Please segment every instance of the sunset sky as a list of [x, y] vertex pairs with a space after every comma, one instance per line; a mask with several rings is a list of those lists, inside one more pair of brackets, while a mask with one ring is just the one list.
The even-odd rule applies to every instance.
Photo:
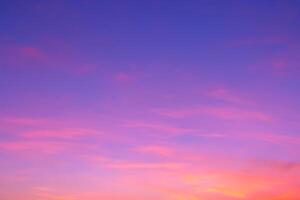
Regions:
[[300, 200], [300, 1], [294, 0], [137, 0], [0, 0], [0, 200]]

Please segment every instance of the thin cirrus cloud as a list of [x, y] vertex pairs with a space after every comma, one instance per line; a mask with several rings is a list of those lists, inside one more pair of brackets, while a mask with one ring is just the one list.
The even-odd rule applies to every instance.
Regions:
[[79, 198], [74, 195], [69, 195], [64, 192], [57, 191], [55, 188], [48, 187], [44, 187], [38, 186], [40, 187], [35, 187], [31, 189], [32, 191], [32, 197], [30, 198], [39, 199], [56, 200], [79, 200]]
[[[62, 123], [58, 123], [57, 120], [48, 119], [44, 119], [25, 117], [4, 117], [0, 119], [1, 125], [1, 131], [6, 130], [8, 136], [15, 136], [12, 138], [7, 138], [0, 141], [0, 150], [3, 152], [27, 153], [40, 154], [55, 154], [60, 152], [71, 151], [76, 151], [76, 147], [82, 145], [76, 141], [80, 138], [99, 138], [104, 136], [103, 132], [98, 130], [93, 129], [75, 128], [64, 128]], [[54, 127], [54, 125], [58, 128], [46, 128], [49, 127]]]
[[25, 2], [11, 0], [0, 1], [1, 19], [7, 26], [2, 26], [0, 36], [0, 123], [0, 200], [100, 200], [184, 200], [300, 200], [299, 128], [297, 115], [299, 111], [299, 38], [298, 33], [299, 15], [297, 1], [225, 1], [215, 1], [208, 3], [201, 1], [161, 1], [153, 3], [149, 1], [139, 1], [137, 5], [131, 1], [69, 1]]
[[52, 122], [48, 121], [50, 120], [44, 119], [35, 118], [25, 117], [3, 117], [1, 118], [0, 119], [0, 123], [9, 125], [18, 126], [37, 126], [46, 125]]
[[166, 124], [168, 123], [154, 122], [149, 122], [138, 120], [135, 121], [130, 121], [124, 124], [123, 123], [123, 127], [132, 128], [143, 130], [149, 130], [153, 132], [163, 133], [179, 134], [191, 133], [199, 131], [197, 129], [189, 128], [184, 128], [172, 125]]
[[249, 65], [251, 69], [255, 72], [259, 72], [260, 75], [272, 75], [273, 77], [280, 78], [289, 78], [292, 76], [298, 76], [300, 71], [298, 66], [299, 60], [298, 56], [299, 52], [299, 45], [289, 44], [285, 51], [283, 51], [266, 55], [260, 59], [255, 61]]
[[39, 184], [35, 183], [30, 186], [28, 186], [20, 191], [19, 193], [10, 193], [10, 191], [7, 191], [1, 192], [1, 197], [4, 199], [19, 199], [21, 198], [27, 200], [38, 200], [42, 199], [49, 200], [76, 200], [83, 199], [79, 197], [66, 191], [62, 191], [62, 189], [57, 189], [56, 187], [52, 186], [45, 185], [45, 183], [41, 183]]
[[13, 128], [11, 127], [32, 128], [34, 129], [29, 131], [25, 130], [14, 132], [14, 133], [22, 137], [27, 138], [35, 138], [33, 139], [42, 138], [65, 138], [65, 139], [74, 137], [87, 136], [96, 136], [105, 135], [102, 131], [94, 129], [86, 128], [65, 128], [70, 125], [65, 122], [59, 120], [42, 118], [20, 117], [2, 117], [0, 120], [0, 125], [2, 125], [2, 129], [4, 127], [8, 127]]
[[166, 157], [170, 157], [174, 155], [175, 151], [174, 149], [166, 146], [160, 145], [142, 145], [144, 146], [139, 146], [133, 149], [134, 151], [145, 154], [149, 154], [161, 156]]
[[240, 95], [233, 92], [227, 88], [225, 87], [215, 87], [217, 88], [212, 88], [206, 92], [206, 95], [209, 97], [220, 100], [231, 103], [235, 104], [239, 104], [244, 105], [252, 104], [253, 102], [248, 99], [244, 98]]
[[98, 66], [96, 64], [92, 64], [86, 63], [88, 64], [84, 64], [77, 66], [79, 67], [74, 67], [74, 69], [72, 69], [72, 73], [79, 76], [86, 75], [90, 74], [96, 70]]
[[101, 133], [99, 131], [90, 129], [64, 129], [60, 130], [36, 130], [23, 133], [22, 135], [27, 138], [61, 138], [70, 139], [85, 136], [100, 136]]
[[259, 121], [270, 122], [274, 119], [269, 115], [265, 113], [259, 111], [240, 108], [236, 107], [228, 106], [196, 106], [188, 108], [168, 109], [156, 109], [152, 111], [163, 116], [175, 118], [182, 118], [194, 116], [210, 116], [221, 119], [226, 120], [248, 120]]
[[[199, 128], [184, 128], [165, 123], [154, 123], [139, 121], [132, 121], [122, 126], [126, 128], [139, 130], [152, 135], [155, 134], [161, 136], [170, 136], [191, 135], [196, 136], [202, 138], [207, 138], [216, 140], [230, 140], [251, 141], [253, 142], [258, 141], [281, 145], [296, 144], [300, 144], [300, 138], [296, 135], [284, 134], [280, 133], [268, 132], [256, 131], [258, 132], [246, 130], [226, 131], [217, 130], [213, 132], [200, 130]], [[139, 152], [159, 154], [162, 155], [167, 155], [172, 152], [169, 149], [162, 146], [150, 146], [152, 145], [138, 148]]]
[[140, 162], [135, 162], [113, 161], [115, 162], [105, 163], [104, 166], [105, 167], [116, 169], [132, 169], [130, 170], [140, 169], [147, 170], [147, 169], [151, 170], [155, 169], [168, 170], [176, 170], [182, 168], [183, 164], [181, 163], [164, 162], [158, 163]]
[[[279, 183], [283, 183], [290, 186], [291, 191], [293, 190], [292, 188], [296, 186], [297, 182], [298, 181], [294, 182], [293, 175], [288, 175], [285, 179], [281, 179], [273, 176], [272, 174], [274, 170], [270, 167], [268, 171], [260, 171], [260, 166], [251, 166], [257, 170], [256, 174], [251, 173], [246, 170], [234, 171], [226, 169], [222, 169], [217, 171], [195, 171], [194, 169], [190, 169], [190, 172], [186, 172], [181, 174], [180, 176], [183, 183], [187, 184], [191, 191], [197, 191], [196, 187], [197, 188], [201, 188], [196, 196], [199, 198], [208, 193], [209, 193], [208, 198], [217, 195], [221, 195], [220, 199], [227, 197], [239, 199], [252, 199], [253, 197], [257, 197], [257, 193], [264, 192], [266, 193], [266, 196], [272, 196], [273, 193], [275, 196], [284, 194], [290, 192], [287, 188], [282, 189]], [[181, 191], [182, 194], [190, 194], [193, 192], [187, 192]], [[278, 173], [286, 173], [285, 171], [281, 171]]]
[[289, 161], [281, 160], [263, 159], [254, 159], [253, 161], [252, 159], [252, 164], [260, 166], [261, 169], [263, 170], [267, 170], [272, 169], [278, 172], [278, 171], [284, 173], [300, 173], [300, 162], [298, 161]]
[[[204, 162], [189, 164], [178, 161], [180, 160], [169, 162], [159, 162], [153, 163], [147, 162], [125, 161], [106, 159], [102, 160], [98, 164], [103, 167], [115, 170], [120, 170], [125, 172], [132, 169], [137, 175], [136, 177], [128, 174], [123, 174], [119, 176], [121, 184], [124, 180], [128, 180], [127, 185], [129, 184], [138, 183], [148, 188], [150, 186], [163, 193], [167, 199], [173, 197], [174, 193], [182, 198], [192, 197], [190, 196], [197, 198], [211, 198], [219, 196], [219, 199], [233, 198], [240, 199], [250, 199], [261, 192], [265, 192], [266, 196], [279, 195], [286, 193], [293, 192], [292, 188], [296, 187], [297, 181], [295, 181], [293, 173], [288, 175], [283, 180], [279, 177], [274, 177], [273, 174], [277, 169], [272, 168], [273, 164], [269, 165], [268, 170], [262, 170], [261, 165], [261, 162], [250, 168], [255, 169], [257, 173], [249, 172], [247, 168], [244, 170], [234, 170], [225, 167], [221, 164], [220, 168], [213, 169], [209, 167], [203, 169], [201, 166], [209, 164], [211, 162]], [[281, 186], [277, 183], [282, 183], [286, 185], [290, 185], [290, 188], [280, 188]], [[281, 169], [279, 173], [286, 173], [285, 169]]]
[[116, 73], [113, 77], [114, 80], [118, 82], [125, 83], [132, 82], [134, 80], [134, 76], [128, 73], [122, 72], [118, 72], [120, 73]]
[[[92, 165], [97, 165], [103, 169], [116, 170], [123, 173], [118, 175], [118, 179], [116, 181], [120, 184], [125, 184], [130, 187], [133, 187], [135, 183], [147, 188], [154, 187], [154, 189], [162, 192], [165, 198], [172, 198], [176, 194], [177, 197], [186, 198], [190, 197], [201, 198], [207, 197], [208, 199], [218, 195], [220, 199], [232, 198], [243, 199], [255, 195], [257, 191], [265, 190], [267, 193], [266, 197], [271, 195], [268, 193], [284, 193], [291, 191], [288, 189], [281, 189], [280, 192], [276, 192], [276, 184], [280, 181], [285, 184], [290, 184], [290, 188], [294, 185], [289, 176], [283, 180], [272, 176], [269, 171], [261, 171], [257, 167], [265, 164], [256, 162], [251, 168], [259, 172], [254, 175], [246, 172], [238, 172], [229, 168], [224, 168], [223, 160], [211, 155], [207, 155], [208, 160], [186, 160], [184, 156], [188, 154], [182, 154], [182, 156], [171, 156], [171, 160], [161, 161], [143, 161], [120, 159], [109, 157], [93, 157]], [[218, 160], [220, 163], [221, 170], [214, 169], [209, 167], [214, 162]], [[279, 164], [285, 167], [279, 167], [280, 173], [284, 172], [286, 168], [290, 163], [280, 163]], [[274, 170], [273, 166], [278, 165], [277, 161], [268, 163], [269, 168]], [[151, 146], [146, 147], [142, 150], [149, 149], [156, 149]], [[125, 172], [133, 171], [136, 177]], [[46, 153], [54, 153], [50, 151]], [[116, 190], [120, 189], [117, 186]], [[102, 195], [105, 195], [104, 190]], [[54, 191], [47, 191], [51, 193]], [[292, 169], [298, 169], [294, 167]], [[160, 174], [163, 176], [158, 176]]]
[[98, 151], [102, 145], [98, 143], [98, 145], [91, 141], [83, 144], [78, 141], [78, 135], [77, 138], [68, 136], [68, 137], [64, 136], [60, 136], [40, 137], [35, 136], [35, 137], [24, 138], [20, 138], [12, 140], [4, 140], [0, 142], [0, 152], [3, 153], [23, 155], [26, 157], [39, 156], [43, 158], [47, 159], [49, 155], [58, 156], [65, 156], [72, 157], [72, 155], [76, 154], [78, 158], [83, 156], [89, 152]]
[[11, 43], [7, 44], [0, 48], [0, 52], [2, 53], [0, 64], [4, 66], [15, 68], [20, 70], [23, 69], [36, 69], [55, 70], [59, 72], [66, 72], [78, 76], [84, 76], [88, 75], [97, 70], [98, 67], [99, 66], [89, 60], [85, 61], [80, 60], [76, 55], [75, 51], [66, 45], [61, 45], [52, 47], [51, 41], [47, 41], [44, 45], [40, 45], [43, 42], [24, 45], [25, 44]]
[[45, 60], [47, 56], [46, 55], [42, 50], [36, 47], [30, 46], [22, 46], [24, 47], [20, 47], [16, 49], [17, 53], [18, 54], [22, 57], [34, 60]]
[[47, 54], [40, 48], [32, 45], [25, 45], [11, 44], [7, 44], [9, 45], [5, 45], [0, 49], [0, 53], [1, 51], [3, 57], [1, 63], [10, 66], [16, 67], [22, 65], [24, 68], [25, 64], [27, 67], [44, 64], [48, 62], [49, 58]]
[[144, 170], [176, 170], [185, 168], [189, 164], [184, 162], [178, 161], [151, 161], [153, 162], [148, 161], [127, 159], [120, 159], [111, 157], [95, 155], [94, 156], [90, 156], [86, 158], [87, 162], [91, 163], [90, 164], [105, 168], [121, 170], [137, 170], [135, 169]]
[[291, 145], [293, 144], [295, 145], [300, 144], [300, 137], [299, 137], [296, 135], [293, 136], [288, 134], [281, 134], [269, 132], [251, 132], [253, 133], [249, 133], [241, 135], [239, 136], [245, 139], [259, 140], [276, 144], [287, 144]]
[[72, 144], [68, 143], [69, 142], [57, 141], [41, 141], [21, 140], [15, 140], [13, 141], [4, 141], [0, 142], [0, 150], [11, 153], [22, 153], [27, 154], [25, 153], [42, 154], [56, 154], [71, 148]]
[[[154, 123], [139, 121], [132, 121], [122, 126], [131, 129], [135, 129], [140, 130], [146, 133], [149, 132], [151, 135], [156, 133], [161, 136], [165, 135], [168, 136], [191, 135], [199, 137], [206, 138], [221, 140], [231, 140], [250, 141], [254, 142], [257, 141], [264, 142], [276, 145], [295, 145], [300, 143], [300, 138], [296, 135], [284, 134], [280, 133], [257, 131], [242, 130], [232, 131], [224, 131], [217, 130], [213, 132], [206, 131], [202, 131], [196, 128], [184, 128], [164, 123]], [[162, 146], [142, 146], [136, 149], [140, 151], [140, 152], [157, 154], [164, 155], [169, 155], [172, 151], [166, 147]], [[224, 118], [227, 120], [229, 118]], [[232, 120], [232, 118], [229, 119]]]

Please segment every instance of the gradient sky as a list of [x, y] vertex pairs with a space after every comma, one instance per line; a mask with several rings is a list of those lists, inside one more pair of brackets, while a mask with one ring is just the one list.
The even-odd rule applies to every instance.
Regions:
[[185, 1], [163, 0], [158, 1], [150, 0], [51, 0], [47, 1], [25, 0], [0, 0], [0, 200], [208, 200], [300, 200], [300, 45], [300, 0], [248, 0], [242, 1], [220, 0], [195, 0]]

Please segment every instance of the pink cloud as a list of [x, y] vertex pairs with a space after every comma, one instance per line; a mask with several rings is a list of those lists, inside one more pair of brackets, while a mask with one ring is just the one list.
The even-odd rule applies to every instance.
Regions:
[[99, 159], [94, 159], [95, 163], [100, 165], [106, 168], [117, 169], [133, 169], [131, 170], [140, 169], [146, 169], [161, 170], [170, 169], [168, 170], [174, 169], [172, 170], [180, 169], [186, 166], [186, 164], [178, 162], [148, 162], [138, 161], [118, 160], [110, 158], [102, 158], [102, 157]]
[[23, 133], [22, 135], [28, 138], [60, 138], [69, 139], [77, 137], [85, 136], [98, 135], [99, 132], [95, 130], [89, 129], [63, 129], [61, 130], [37, 130]]
[[226, 106], [222, 107], [216, 106], [199, 106], [197, 107], [186, 108], [174, 109], [170, 110], [158, 109], [154, 110], [154, 112], [164, 116], [176, 118], [183, 118], [198, 115], [207, 115], [227, 120], [248, 120], [265, 121], [269, 122], [272, 121], [272, 117], [269, 115], [262, 112], [258, 111], [249, 110], [236, 107], [232, 107]]
[[[251, 200], [255, 195], [256, 199], [260, 199], [258, 193], [262, 192], [266, 192], [265, 199], [271, 198], [275, 193], [275, 196], [282, 196], [283, 193], [288, 193], [290, 198], [299, 196], [294, 193], [294, 188], [298, 185], [294, 178], [299, 176], [285, 176], [284, 177], [273, 176], [271, 172], [259, 171], [256, 166], [252, 167], [251, 170], [240, 170], [224, 168], [224, 165], [220, 165], [220, 168], [210, 168], [204, 169], [200, 167], [206, 163], [201, 162], [193, 165], [183, 164], [180, 162], [156, 162], [152, 163], [148, 162], [122, 161], [109, 161], [105, 167], [118, 170], [134, 170], [134, 174], [121, 174], [115, 182], [116, 188], [127, 186], [137, 189], [137, 185], [143, 187], [138, 189], [147, 188], [147, 192], [150, 188], [158, 193], [158, 198], [165, 199], [209, 199], [213, 200], [218, 199], [244, 199]], [[143, 194], [136, 194], [143, 199]], [[257, 173], [250, 173], [252, 169]]]
[[28, 46], [21, 45], [11, 44], [8, 46], [3, 47], [0, 51], [3, 51], [3, 55], [5, 56], [3, 59], [4, 62], [10, 65], [16, 66], [20, 64], [21, 65], [25, 65], [23, 64], [29, 65], [39, 63], [39, 64], [44, 62], [47, 61], [48, 57], [45, 52], [41, 49], [37, 47], [32, 45], [26, 45]]
[[105, 167], [119, 169], [161, 169], [174, 170], [182, 168], [184, 165], [181, 163], [172, 163], [168, 162], [156, 163], [135, 162], [128, 162], [118, 161], [116, 162], [108, 163], [104, 165]]
[[182, 118], [197, 114], [199, 114], [199, 111], [196, 111], [196, 109], [190, 108], [182, 108], [180, 109], [154, 109], [152, 110], [153, 112], [163, 116], [175, 118]]
[[248, 104], [252, 101], [246, 100], [248, 99], [243, 98], [239, 95], [236, 94], [229, 90], [224, 87], [219, 87], [217, 88], [212, 89], [206, 94], [210, 97], [218, 99], [229, 102], [233, 103], [242, 104]]
[[32, 188], [32, 196], [35, 196], [33, 197], [39, 199], [56, 200], [79, 200], [79, 198], [75, 195], [65, 194], [61, 192], [59, 192], [56, 188], [48, 187], [41, 187], [40, 186]]
[[175, 154], [174, 149], [166, 146], [158, 145], [143, 145], [145, 146], [140, 146], [136, 148], [135, 147], [135, 151], [142, 153], [149, 154], [157, 155], [167, 157], [169, 157]]
[[272, 63], [273, 67], [278, 70], [280, 70], [285, 69], [288, 65], [286, 62], [277, 60], [273, 60]]
[[65, 153], [69, 151], [73, 152], [74, 151], [78, 153], [86, 150], [91, 150], [97, 148], [94, 144], [87, 143], [83, 144], [75, 140], [70, 140], [82, 137], [88, 138], [89, 136], [96, 137], [100, 135], [98, 131], [90, 129], [59, 129], [55, 130], [51, 130], [42, 130], [22, 131], [17, 133], [18, 139], [11, 140], [5, 141], [0, 141], [0, 151], [8, 152], [12, 152], [24, 154], [55, 154], [64, 152]]
[[134, 78], [130, 75], [126, 73], [120, 72], [121, 73], [117, 73], [114, 77], [114, 80], [121, 82], [130, 82], [134, 80]]
[[264, 141], [279, 144], [300, 144], [300, 137], [296, 136], [285, 135], [283, 134], [278, 134], [263, 132], [257, 132], [255, 133], [251, 133], [240, 135], [240, 137], [249, 138], [251, 139]]
[[30, 156], [53, 155], [66, 155], [70, 156], [75, 152], [78, 158], [83, 158], [87, 154], [98, 150], [100, 146], [100, 140], [97, 144], [95, 143], [84, 143], [84, 144], [77, 140], [66, 140], [73, 136], [67, 136], [47, 137], [42, 137], [34, 136], [34, 137], [11, 140], [4, 141], [0, 141], [0, 151], [7, 153], [15, 153], [26, 156]]
[[291, 73], [299, 74], [299, 68], [298, 66], [299, 60], [295, 52], [289, 53], [291, 51], [286, 52], [279, 55], [275, 55], [267, 56], [261, 60], [258, 61], [250, 66], [251, 69], [259, 72], [263, 72], [267, 74], [270, 74], [274, 76], [282, 77], [287, 75], [291, 75]]
[[282, 173], [287, 173], [300, 172], [300, 162], [291, 161], [275, 160], [267, 160], [257, 159], [255, 160], [254, 160], [253, 164], [262, 168], [266, 170], [270, 170], [270, 169], [279, 171]]
[[291, 68], [291, 64], [288, 60], [287, 58], [274, 58], [272, 59], [271, 59], [269, 64], [272, 69], [274, 74], [280, 76], [286, 75], [286, 74], [290, 72]]
[[22, 56], [33, 59], [41, 60], [45, 59], [46, 56], [45, 55], [39, 48], [31, 46], [23, 46], [25, 47], [21, 47], [17, 50], [19, 50], [21, 56]]
[[56, 69], [61, 72], [65, 72], [70, 73], [73, 75], [86, 75], [94, 72], [97, 66], [93, 63], [82, 61], [84, 60], [79, 59], [77, 49], [71, 46], [65, 41], [51, 38], [53, 39], [39, 40], [35, 43], [24, 45], [16, 42], [12, 42], [8, 44], [3, 45], [0, 49], [1, 57], [0, 64], [4, 64], [5, 66], [12, 67], [16, 68], [23, 67], [50, 69]]
[[51, 123], [49, 122], [51, 121], [44, 119], [31, 118], [25, 117], [2, 117], [4, 118], [0, 118], [0, 122], [8, 124], [17, 125], [35, 126], [43, 125]]
[[94, 64], [84, 64], [78, 67], [76, 67], [73, 69], [73, 73], [76, 75], [84, 75], [89, 74], [96, 70], [97, 66]]
[[148, 130], [163, 132], [168, 133], [178, 134], [189, 133], [197, 131], [197, 129], [186, 128], [182, 128], [170, 125], [163, 123], [155, 122], [155, 123], [139, 121], [131, 121], [124, 125], [124, 127], [141, 129]]
[[[87, 156], [86, 159], [89, 162], [94, 165], [100, 166], [104, 168], [126, 170], [139, 170], [137, 169], [144, 170], [167, 170], [165, 169], [174, 170], [178, 169], [177, 170], [186, 168], [188, 165], [187, 163], [179, 161], [179, 159], [172, 161], [166, 160], [168, 161], [143, 161], [131, 160], [117, 159], [112, 157], [93, 155], [95, 156]], [[140, 151], [140, 149], [133, 149], [136, 151]]]
[[204, 108], [201, 110], [205, 113], [219, 118], [231, 120], [240, 120], [238, 119], [245, 120], [250, 120], [267, 121], [271, 121], [272, 119], [272, 117], [264, 113], [257, 111], [246, 110], [237, 108], [229, 107], [223, 107], [219, 108], [215, 107], [206, 107], [208, 108]]
[[10, 152], [19, 152], [23, 153], [30, 152], [40, 153], [53, 154], [63, 151], [70, 148], [70, 143], [53, 141], [35, 141], [25, 140], [21, 140], [19, 141], [12, 141], [0, 142], [0, 150], [2, 150]]

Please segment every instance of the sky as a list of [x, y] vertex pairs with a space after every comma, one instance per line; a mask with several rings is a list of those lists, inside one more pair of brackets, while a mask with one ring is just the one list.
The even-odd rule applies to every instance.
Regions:
[[300, 200], [300, 56], [300, 0], [195, 0], [185, 1], [163, 0], [158, 1], [138, 0], [58, 0], [45, 1], [0, 0], [0, 200], [153, 200]]

